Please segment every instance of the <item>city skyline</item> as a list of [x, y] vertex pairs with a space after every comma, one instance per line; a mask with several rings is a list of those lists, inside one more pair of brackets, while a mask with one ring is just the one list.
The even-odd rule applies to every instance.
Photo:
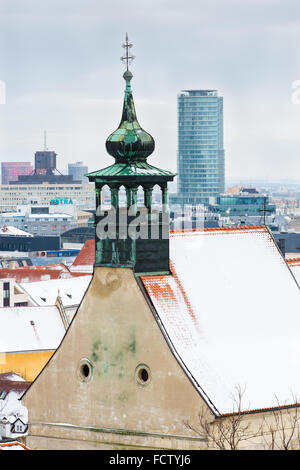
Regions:
[[66, 1], [63, 5], [57, 1], [42, 3], [32, 0], [26, 2], [1, 0], [0, 5], [1, 16], [0, 45], [0, 79], [6, 84], [6, 104], [0, 104], [0, 152], [2, 161], [30, 161], [35, 151], [43, 147], [43, 130], [47, 128], [49, 149], [56, 150], [63, 168], [70, 162], [83, 161], [91, 170], [113, 163], [105, 150], [105, 141], [112, 129], [117, 128], [120, 117], [119, 108], [123, 98], [123, 66], [120, 61], [120, 45], [124, 40], [126, 30], [134, 47], [135, 60], [131, 67], [133, 75], [132, 85], [138, 115], [143, 115], [143, 125], [154, 137], [157, 146], [153, 156], [153, 164], [177, 172], [177, 95], [184, 89], [217, 89], [224, 98], [224, 147], [226, 151], [226, 179], [293, 179], [300, 170], [299, 152], [300, 144], [299, 128], [300, 108], [297, 97], [300, 74], [299, 53], [300, 7], [296, 1], [253, 0], [240, 3], [234, 0], [188, 1], [183, 4], [176, 1], [152, 2], [142, 5], [135, 0], [128, 6], [118, 1], [110, 5], [88, 0], [83, 4], [78, 1]]

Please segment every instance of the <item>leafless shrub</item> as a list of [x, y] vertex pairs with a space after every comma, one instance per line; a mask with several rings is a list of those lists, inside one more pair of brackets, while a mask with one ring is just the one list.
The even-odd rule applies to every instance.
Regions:
[[260, 431], [253, 432], [251, 429], [251, 424], [249, 420], [245, 418], [245, 414], [242, 410], [242, 402], [245, 389], [237, 385], [235, 392], [232, 396], [233, 405], [233, 409], [232, 413], [215, 418], [207, 413], [207, 410], [202, 409], [198, 415], [198, 425], [195, 427], [185, 421], [185, 425], [200, 436], [207, 439], [209, 449], [210, 448], [216, 448], [220, 450], [237, 450], [241, 442], [252, 438], [258, 435]]
[[[208, 448], [223, 450], [238, 450], [242, 448], [258, 448], [268, 450], [293, 450], [300, 449], [300, 406], [299, 401], [295, 395], [292, 395], [292, 399], [289, 404], [280, 405], [276, 396], [277, 405], [274, 409], [262, 411], [260, 414], [256, 413], [250, 413], [242, 404], [245, 388], [237, 386], [233, 395], [232, 394], [233, 408], [232, 413], [215, 417], [205, 406], [198, 415], [198, 422], [196, 426], [184, 422], [188, 429], [192, 430], [202, 438], [206, 439]], [[241, 445], [243, 441], [252, 441], [247, 445]]]

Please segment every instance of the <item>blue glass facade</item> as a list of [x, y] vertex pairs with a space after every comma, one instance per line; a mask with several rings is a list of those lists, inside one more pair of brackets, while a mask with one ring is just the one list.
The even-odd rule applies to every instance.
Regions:
[[216, 203], [215, 207], [217, 212], [224, 216], [258, 216], [262, 217], [264, 212], [268, 216], [276, 213], [276, 206], [269, 203], [269, 199], [267, 196], [259, 195], [257, 196], [253, 195], [249, 196], [243, 195], [222, 195], [216, 199]]
[[178, 194], [170, 196], [170, 204], [208, 204], [211, 197], [216, 197], [225, 191], [225, 174], [223, 140], [223, 97], [219, 97], [216, 90], [189, 90], [181, 92], [178, 96]]

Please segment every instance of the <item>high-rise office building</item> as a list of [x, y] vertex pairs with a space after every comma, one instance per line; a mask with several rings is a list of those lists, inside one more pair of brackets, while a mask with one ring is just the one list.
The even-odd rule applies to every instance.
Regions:
[[28, 175], [32, 173], [33, 173], [33, 168], [30, 162], [2, 162], [1, 165], [1, 183], [2, 185], [6, 185], [10, 183], [10, 182], [17, 181], [19, 175]]
[[[25, 174], [27, 175], [22, 174], [18, 176], [17, 181], [11, 181], [10, 184], [17, 184], [19, 185], [24, 184], [28, 185], [33, 184], [41, 184], [45, 183], [54, 184], [66, 184], [81, 183], [81, 181], [75, 181], [71, 175], [64, 175], [59, 172], [56, 168], [56, 158], [57, 154], [53, 151], [46, 150], [35, 152], [35, 166], [34, 170], [31, 175]], [[59, 174], [55, 173], [56, 170]]]
[[81, 183], [85, 184], [89, 182], [88, 178], [84, 175], [88, 173], [88, 167], [84, 165], [83, 166], [83, 162], [77, 162], [75, 163], [69, 163], [68, 166], [68, 175], [72, 175], [74, 180], [80, 181]]
[[178, 186], [176, 195], [170, 195], [170, 204], [191, 205], [212, 203], [212, 199], [225, 191], [225, 177], [223, 135], [223, 97], [218, 96], [217, 90], [184, 90], [178, 96]]

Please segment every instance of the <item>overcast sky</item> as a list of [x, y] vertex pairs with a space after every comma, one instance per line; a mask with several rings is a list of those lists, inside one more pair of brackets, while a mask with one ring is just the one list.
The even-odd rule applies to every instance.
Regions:
[[132, 51], [136, 58], [131, 67], [133, 75], [132, 85], [138, 118], [143, 128], [152, 134], [156, 142], [156, 151], [148, 160], [154, 165], [177, 171], [177, 94], [183, 89], [214, 88], [224, 97], [224, 127], [226, 174], [227, 178], [263, 178], [270, 181], [281, 178], [300, 179], [300, 104], [293, 83], [300, 79], [300, 0], [79, 0], [0, 0], [0, 79], [6, 83], [6, 104], [0, 104], [0, 161], [33, 161], [34, 152], [43, 149], [43, 131], [47, 130], [48, 148], [58, 153], [58, 169], [65, 169], [68, 162], [84, 161], [92, 172], [114, 162], [105, 150], [105, 139], [119, 125], [125, 81], [122, 77], [124, 69], [120, 58], [124, 51], [121, 46], [127, 31], [134, 46]]

